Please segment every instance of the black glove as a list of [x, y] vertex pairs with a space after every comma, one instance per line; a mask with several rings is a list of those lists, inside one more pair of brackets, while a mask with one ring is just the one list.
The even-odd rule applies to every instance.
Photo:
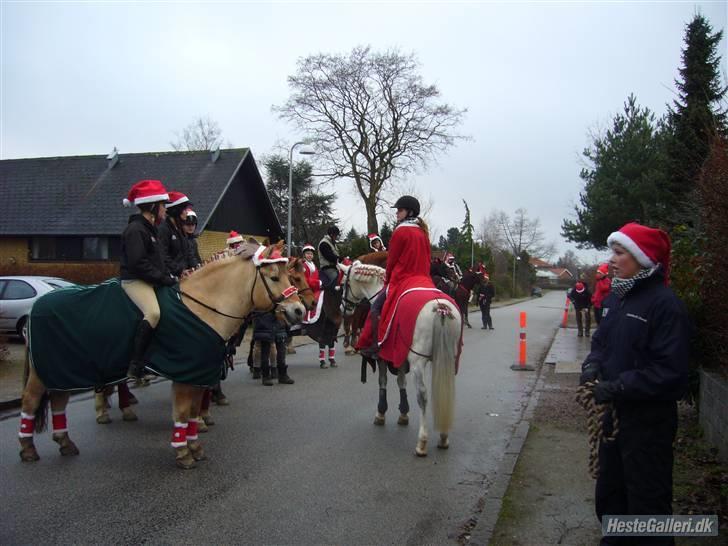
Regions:
[[597, 381], [600, 377], [600, 366], [598, 362], [594, 361], [590, 361], [583, 365], [582, 372], [580, 376], [579, 385], [584, 385], [591, 382]]
[[623, 386], [620, 380], [614, 381], [599, 381], [594, 388], [594, 398], [596, 402], [602, 404], [616, 400], [623, 391]]

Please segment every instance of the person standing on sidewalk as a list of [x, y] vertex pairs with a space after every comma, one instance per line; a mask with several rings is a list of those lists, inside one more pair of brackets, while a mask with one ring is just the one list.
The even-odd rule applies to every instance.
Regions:
[[583, 337], [585, 332], [587, 338], [590, 336], [591, 319], [590, 313], [591, 303], [591, 293], [584, 282], [578, 281], [573, 288], [568, 291], [567, 295], [574, 305], [577, 321], [578, 337]]
[[[596, 403], [613, 403], [618, 420], [615, 441], [601, 443], [599, 447], [599, 471], [595, 493], [596, 513], [600, 521], [607, 515], [668, 515], [672, 513], [672, 488], [673, 444], [677, 427], [677, 402], [687, 390], [690, 326], [688, 316], [682, 303], [668, 286], [669, 280], [671, 241], [664, 231], [630, 222], [610, 235], [607, 242], [613, 253], [610, 261], [614, 274], [611, 292], [604, 300], [602, 321], [592, 340], [591, 351], [582, 366], [581, 384], [597, 381], [593, 393]], [[636, 544], [674, 544], [672, 537], [640, 537]], [[602, 424], [605, 435], [613, 432], [612, 412], [608, 411]], [[631, 539], [619, 537], [603, 537], [601, 544], [618, 544]]]
[[493, 285], [489, 281], [489, 276], [484, 274], [483, 279], [478, 288], [478, 302], [482, 316], [482, 329], [487, 329], [494, 330], [490, 311], [491, 304], [495, 294], [495, 290]]
[[603, 263], [598, 268], [596, 272], [596, 278], [594, 290], [592, 297], [592, 302], [594, 309], [594, 315], [597, 326], [600, 324], [602, 316], [602, 303], [604, 299], [609, 293], [611, 289], [611, 280], [608, 274], [608, 263]]
[[280, 323], [274, 311], [271, 311], [257, 316], [254, 320], [254, 328], [253, 339], [260, 344], [260, 369], [262, 373], [262, 384], [266, 386], [270, 386], [274, 385], [271, 375], [270, 361], [271, 345], [275, 343], [276, 351], [277, 377], [278, 383], [283, 384], [294, 384], [294, 380], [287, 375], [286, 354], [287, 331], [284, 325]]

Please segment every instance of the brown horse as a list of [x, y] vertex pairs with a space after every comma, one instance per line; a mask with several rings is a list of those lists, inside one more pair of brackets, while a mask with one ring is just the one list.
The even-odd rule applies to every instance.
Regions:
[[[204, 266], [180, 281], [181, 302], [225, 341], [238, 331], [244, 317], [254, 310], [266, 311], [280, 304], [285, 310], [286, 319], [292, 323], [298, 323], [304, 315], [304, 307], [288, 279], [286, 267], [277, 261], [269, 261], [275, 254], [279, 255], [282, 244], [263, 249], [253, 239], [234, 251], [228, 251], [218, 255]], [[39, 457], [33, 441], [33, 432], [45, 430], [47, 418], [47, 407], [49, 399], [53, 414], [53, 440], [59, 444], [61, 455], [77, 455], [79, 450], [69, 437], [65, 412], [70, 393], [66, 391], [48, 390], [32, 365], [23, 395], [19, 438], [21, 447], [20, 456], [22, 461], [37, 461]], [[197, 436], [197, 423], [204, 387], [174, 381], [172, 386], [174, 429], [172, 445], [175, 449], [177, 466], [184, 469], [194, 468], [197, 461], [207, 458]], [[30, 335], [33, 327], [31, 315]]]

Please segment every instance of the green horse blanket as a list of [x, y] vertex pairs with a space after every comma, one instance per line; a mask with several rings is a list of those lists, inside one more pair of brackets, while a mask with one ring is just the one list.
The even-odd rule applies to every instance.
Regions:
[[[124, 380], [131, 356], [133, 341], [142, 314], [124, 292], [118, 279], [113, 279], [94, 286], [79, 286], [55, 290], [39, 298], [32, 309], [28, 328], [30, 359], [38, 375], [49, 390], [78, 390], [99, 387]], [[225, 342], [213, 329], [194, 314], [183, 304], [177, 288], [159, 287], [157, 292], [161, 313], [161, 319], [146, 355], [147, 368], [153, 372], [176, 382], [209, 387], [215, 385], [221, 377], [225, 352]]]

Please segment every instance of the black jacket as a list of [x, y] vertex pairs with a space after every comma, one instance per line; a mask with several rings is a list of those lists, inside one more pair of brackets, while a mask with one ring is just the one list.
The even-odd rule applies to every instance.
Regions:
[[195, 268], [202, 264], [202, 260], [199, 253], [197, 241], [197, 237], [194, 235], [187, 235], [187, 245], [188, 249], [187, 258], [187, 268]]
[[287, 337], [287, 333], [285, 325], [279, 322], [273, 312], [269, 312], [257, 316], [254, 320], [254, 329], [253, 338], [257, 341], [266, 341], [270, 342], [281, 341], [286, 341]]
[[167, 271], [173, 275], [179, 277], [184, 270], [188, 268], [189, 255], [188, 240], [186, 234], [180, 232], [174, 224], [171, 218], [167, 217], [165, 221], [159, 226], [158, 230], [162, 253]]
[[592, 338], [591, 351], [584, 363], [598, 362], [603, 380], [620, 380], [623, 386], [618, 399], [629, 400], [679, 400], [687, 389], [687, 381], [691, 325], [683, 304], [665, 284], [659, 272], [647, 278], [639, 280], [621, 301], [614, 293], [610, 293], [603, 302], [603, 318]]
[[568, 298], [573, 302], [575, 309], [586, 309], [591, 307], [591, 301], [592, 295], [588, 287], [585, 286], [584, 292], [578, 293], [575, 287], [572, 287], [567, 293]]
[[166, 270], [161, 252], [157, 228], [148, 221], [140, 214], [130, 216], [128, 224], [121, 237], [120, 278], [124, 280], [141, 279], [155, 286], [174, 284], [173, 280]]
[[492, 300], [495, 295], [495, 291], [494, 287], [492, 283], [488, 282], [489, 283], [481, 283], [478, 289], [478, 301], [480, 305], [486, 304], [490, 305]]

